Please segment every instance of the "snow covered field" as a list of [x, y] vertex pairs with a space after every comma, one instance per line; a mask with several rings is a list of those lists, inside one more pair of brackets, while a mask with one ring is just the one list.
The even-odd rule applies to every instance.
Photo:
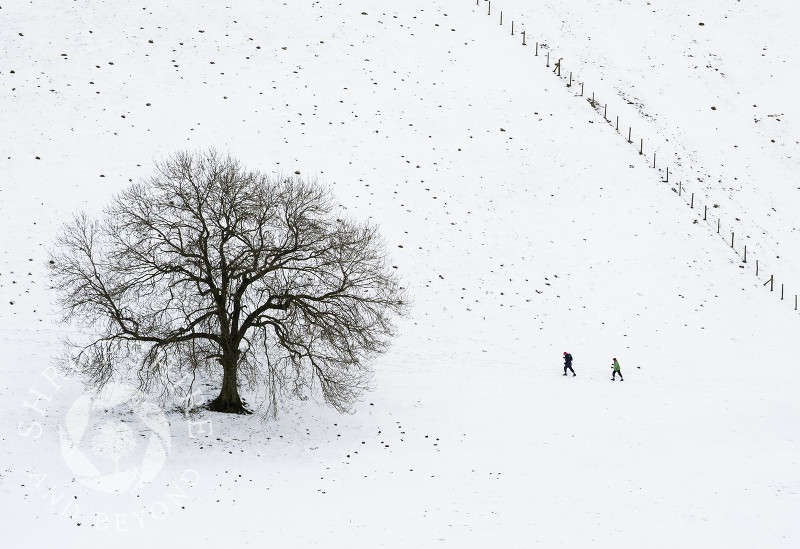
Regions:
[[[9, 547], [266, 546], [400, 547], [795, 547], [800, 541], [800, 457], [795, 294], [800, 291], [800, 243], [797, 228], [800, 82], [791, 71], [800, 58], [800, 41], [792, 28], [800, 9], [794, 3], [550, 1], [531, 7], [518, 0], [478, 4], [463, 0], [284, 3], [250, 1], [145, 3], [35, 0], [0, 4], [0, 239], [0, 333], [4, 359], [0, 368], [0, 539]], [[93, 407], [79, 380], [55, 378], [49, 368], [61, 334], [47, 289], [46, 250], [64, 220], [80, 207], [96, 214], [114, 193], [151, 172], [153, 160], [184, 148], [224, 148], [253, 169], [315, 176], [329, 184], [348, 213], [378, 222], [415, 304], [390, 352], [376, 363], [375, 389], [347, 416], [313, 403], [292, 406], [275, 422], [211, 414], [193, 418], [106, 406]], [[620, 133], [564, 82], [569, 70], [620, 123]], [[70, 438], [108, 482], [91, 483], [81, 456], [64, 451]], [[561, 354], [568, 349], [575, 358], [576, 378], [561, 376]], [[610, 382], [611, 357], [618, 357], [626, 382]], [[544, 64], [563, 56], [561, 80]], [[762, 287], [772, 273], [777, 291]]]

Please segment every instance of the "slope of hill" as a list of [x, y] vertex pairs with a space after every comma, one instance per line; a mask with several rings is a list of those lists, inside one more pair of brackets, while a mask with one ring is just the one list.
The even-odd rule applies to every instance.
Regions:
[[[782, 302], [716, 234], [714, 222], [705, 222], [623, 138], [526, 48], [486, 23], [485, 2], [420, 1], [326, 4], [177, 2], [146, 5], [43, 1], [2, 6], [2, 42], [7, 53], [0, 71], [0, 117], [3, 121], [0, 268], [3, 418], [0, 448], [3, 538], [11, 546], [130, 547], [190, 543], [195, 546], [433, 546], [793, 547], [800, 536], [797, 418], [800, 375], [790, 364], [798, 320], [789, 295]], [[253, 168], [315, 176], [330, 185], [347, 213], [377, 221], [416, 304], [392, 350], [376, 362], [375, 388], [351, 415], [341, 416], [315, 403], [290, 406], [276, 422], [211, 414], [186, 419], [172, 412], [149, 424], [141, 409], [89, 400], [78, 379], [54, 378], [48, 367], [64, 329], [51, 314], [45, 251], [63, 221], [79, 207], [96, 213], [114, 192], [149, 173], [152, 159], [179, 149], [210, 146], [226, 149]], [[561, 354], [568, 349], [575, 357], [576, 378], [561, 376]], [[114, 474], [122, 469], [148, 482], [133, 490]], [[612, 357], [621, 361], [625, 382], [609, 381]], [[95, 483], [83, 458], [116, 482]], [[78, 418], [89, 411], [101, 418], [86, 432]], [[677, 134], [660, 134], [676, 146], [694, 147]], [[757, 209], [755, 223], [773, 223]]]

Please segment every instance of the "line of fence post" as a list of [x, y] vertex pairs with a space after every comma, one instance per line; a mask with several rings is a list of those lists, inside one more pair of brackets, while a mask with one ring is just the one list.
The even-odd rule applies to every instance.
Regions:
[[[774, 291], [774, 275], [769, 276], [771, 277], [762, 285], [770, 284], [770, 292]], [[632, 126], [629, 126], [627, 139], [628, 143], [632, 143]], [[604, 106], [603, 116], [606, 122], [611, 122], [607, 117], [607, 109], [608, 105], [607, 102]], [[731, 231], [731, 248], [735, 248], [735, 232]], [[568, 87], [572, 87], [573, 83], [573, 72], [570, 70]], [[522, 45], [526, 45], [526, 30], [520, 32], [522, 36]], [[590, 103], [593, 108], [597, 108], [594, 91]], [[665, 182], [669, 183], [669, 167], [665, 167]], [[708, 205], [704, 205], [703, 221], [707, 220]], [[653, 168], [657, 167], [657, 153], [653, 152]], [[694, 192], [691, 192], [690, 208], [694, 210]], [[644, 139], [640, 137], [640, 147], [639, 154], [643, 156], [643, 145]], [[747, 263], [747, 247], [745, 244], [744, 248], [743, 263]], [[757, 277], [759, 274], [759, 260], [756, 258], [755, 273]], [[721, 228], [721, 219], [717, 218], [717, 232], [719, 235]], [[581, 86], [580, 96], [584, 97], [584, 90], [585, 82], [580, 82]], [[550, 51], [547, 52], [546, 66], [550, 68]], [[619, 133], [619, 114], [616, 117], [615, 129]], [[679, 181], [678, 190], [678, 195], [682, 196], [682, 181]], [[795, 304], [794, 309], [798, 311], [798, 294], [795, 294]], [[557, 67], [557, 74], [560, 78], [561, 61], [560, 58]], [[538, 56], [539, 42], [535, 42], [535, 56]], [[511, 34], [514, 35], [515, 29], [514, 21], [512, 19], [511, 26]], [[781, 300], [784, 300], [784, 284], [781, 284]], [[503, 12], [501, 9], [500, 14], [500, 25], [503, 25]], [[491, 1], [488, 1], [488, 15], [491, 15]], [[476, 5], [480, 6], [480, 0], [476, 0]]]

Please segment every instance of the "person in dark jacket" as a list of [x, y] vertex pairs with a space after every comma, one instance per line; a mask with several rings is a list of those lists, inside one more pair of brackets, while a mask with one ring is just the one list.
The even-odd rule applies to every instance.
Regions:
[[564, 376], [567, 376], [567, 370], [569, 369], [572, 373], [574, 378], [576, 375], [572, 367], [572, 363], [573, 359], [571, 354], [567, 352], [564, 352]]

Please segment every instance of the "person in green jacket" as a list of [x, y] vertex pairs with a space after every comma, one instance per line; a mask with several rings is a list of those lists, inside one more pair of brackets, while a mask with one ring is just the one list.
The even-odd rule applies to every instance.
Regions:
[[612, 376], [612, 380], [615, 380], [616, 375], [619, 374], [620, 380], [624, 381], [622, 374], [621, 375], [620, 365], [616, 358], [613, 358], [612, 369], [613, 369]]

